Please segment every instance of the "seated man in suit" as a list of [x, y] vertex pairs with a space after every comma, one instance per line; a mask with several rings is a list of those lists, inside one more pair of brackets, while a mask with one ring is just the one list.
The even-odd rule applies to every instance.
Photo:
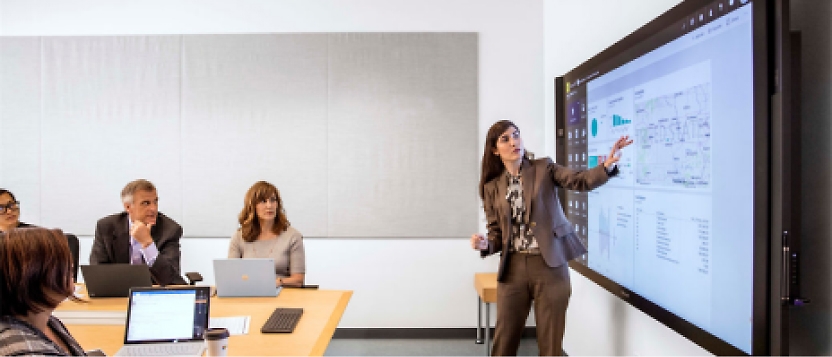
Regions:
[[114, 263], [147, 264], [155, 282], [161, 285], [178, 284], [186, 284], [180, 273], [180, 239], [183, 233], [181, 226], [158, 211], [158, 198], [155, 186], [149, 181], [140, 179], [127, 184], [121, 194], [125, 212], [104, 217], [97, 222], [95, 238], [90, 256], [90, 264], [109, 264]]

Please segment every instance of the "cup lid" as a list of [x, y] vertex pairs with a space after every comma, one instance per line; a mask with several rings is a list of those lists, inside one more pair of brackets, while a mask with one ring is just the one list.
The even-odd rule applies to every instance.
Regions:
[[225, 328], [209, 328], [204, 334], [204, 338], [207, 340], [217, 340], [221, 339], [228, 338], [230, 335], [229, 331]]

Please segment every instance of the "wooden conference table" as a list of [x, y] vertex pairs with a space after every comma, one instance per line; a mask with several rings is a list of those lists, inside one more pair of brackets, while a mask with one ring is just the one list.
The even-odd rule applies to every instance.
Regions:
[[[229, 338], [228, 355], [292, 356], [323, 356], [328, 345], [352, 295], [352, 291], [344, 291], [284, 288], [277, 297], [235, 298], [221, 298], [216, 296], [211, 298], [210, 317], [251, 316], [249, 333], [245, 335], [234, 335]], [[105, 325], [75, 324], [70, 321], [64, 321], [69, 331], [85, 350], [100, 349], [110, 356], [114, 355], [123, 344], [125, 327], [123, 323], [118, 325]], [[276, 307], [303, 307], [304, 312], [293, 333], [287, 334], [261, 334], [259, 330]], [[86, 303], [64, 302], [57, 308], [58, 312], [77, 314], [103, 312], [127, 312], [127, 298], [95, 298]]]

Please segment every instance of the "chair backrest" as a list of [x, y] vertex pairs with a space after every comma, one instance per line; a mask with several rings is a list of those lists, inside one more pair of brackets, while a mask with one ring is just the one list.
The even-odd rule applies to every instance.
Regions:
[[72, 255], [73, 267], [73, 280], [77, 281], [77, 277], [79, 269], [79, 239], [75, 235], [71, 234], [65, 234]]
[[[68, 233], [64, 233], [67, 240], [71, 252], [73, 264], [73, 280], [77, 282], [77, 277], [79, 269], [79, 240], [74, 234]], [[23, 228], [38, 227], [27, 223], [19, 222], [17, 228]]]

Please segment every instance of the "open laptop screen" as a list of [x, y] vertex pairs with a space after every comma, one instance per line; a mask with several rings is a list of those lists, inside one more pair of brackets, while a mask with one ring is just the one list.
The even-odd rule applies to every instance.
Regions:
[[190, 288], [148, 288], [132, 289], [130, 298], [125, 338], [125, 344], [132, 343], [165, 342], [182, 342], [203, 339], [203, 334], [208, 325], [210, 288], [206, 287], [194, 287]]

